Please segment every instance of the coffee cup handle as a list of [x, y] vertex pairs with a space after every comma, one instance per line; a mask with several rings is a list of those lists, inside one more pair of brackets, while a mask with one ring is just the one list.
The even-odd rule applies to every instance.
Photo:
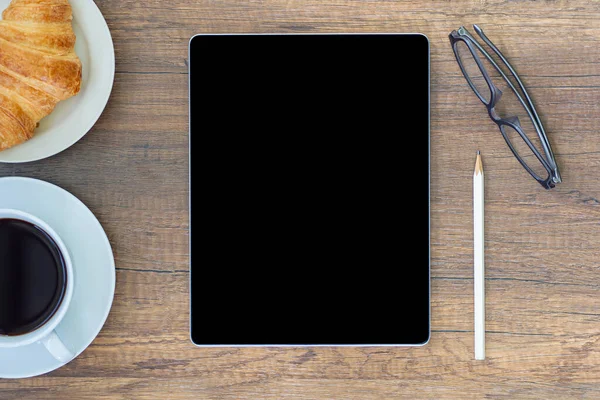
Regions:
[[53, 331], [41, 341], [46, 348], [53, 357], [62, 363], [66, 363], [75, 357], [73, 354], [64, 344], [55, 331]]

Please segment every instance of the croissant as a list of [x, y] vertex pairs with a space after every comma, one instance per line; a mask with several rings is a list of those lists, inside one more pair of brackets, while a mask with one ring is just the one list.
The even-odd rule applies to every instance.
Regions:
[[72, 10], [68, 0], [12, 0], [9, 6], [2, 14], [0, 22], [0, 152], [31, 138], [40, 120], [51, 113], [58, 102], [76, 95], [80, 91], [82, 71], [81, 63], [74, 51], [76, 37], [72, 28]]

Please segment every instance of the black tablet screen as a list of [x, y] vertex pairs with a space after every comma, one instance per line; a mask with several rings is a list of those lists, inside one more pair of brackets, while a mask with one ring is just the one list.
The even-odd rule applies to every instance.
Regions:
[[190, 45], [190, 97], [192, 340], [199, 345], [336, 344], [423, 344], [429, 336], [429, 46], [426, 37], [418, 35], [204, 35], [193, 38]]

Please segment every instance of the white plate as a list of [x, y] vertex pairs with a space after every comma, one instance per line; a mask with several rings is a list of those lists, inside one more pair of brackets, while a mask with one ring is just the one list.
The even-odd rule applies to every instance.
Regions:
[[[115, 267], [113, 255], [109, 241], [101, 225], [89, 209], [79, 200], [68, 192], [52, 184], [35, 179], [16, 177], [0, 178], [0, 208], [10, 208], [24, 211], [40, 218], [53, 228], [61, 238], [68, 249], [72, 259], [75, 282], [72, 300], [65, 317], [55, 330], [70, 350], [77, 356], [89, 346], [101, 330], [109, 313], [113, 301], [115, 286]], [[0, 348], [0, 378], [21, 378], [35, 376], [55, 370], [63, 365], [48, 353], [43, 344], [35, 343], [21, 348]]]
[[[56, 154], [68, 148], [84, 136], [94, 125], [102, 113], [109, 99], [114, 80], [115, 64], [114, 48], [110, 32], [104, 18], [93, 0], [70, 0], [73, 11], [73, 26], [76, 37], [75, 50], [82, 63], [82, 80], [81, 89], [79, 94], [58, 104], [52, 114], [42, 120], [30, 140], [7, 150], [0, 152], [0, 162], [12, 163], [36, 161]], [[0, 0], [0, 13], [10, 5], [10, 0]]]

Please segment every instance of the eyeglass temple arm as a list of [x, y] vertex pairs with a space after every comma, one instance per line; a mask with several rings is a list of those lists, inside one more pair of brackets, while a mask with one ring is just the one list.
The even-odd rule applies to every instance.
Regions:
[[[556, 163], [553, 151], [549, 142], [547, 136], [534, 105], [528, 93], [518, 75], [511, 65], [496, 46], [489, 39], [478, 25], [474, 24], [473, 27], [477, 33], [487, 45], [491, 48], [507, 67], [515, 79], [526, 98], [528, 107], [530, 108], [531, 113], [535, 120], [537, 127], [543, 135], [540, 135], [541, 142], [549, 162], [555, 174], [556, 182], [561, 182], [560, 172]], [[503, 77], [510, 85], [514, 91], [514, 87], [502, 71], [498, 67], [492, 59], [488, 57], [489, 61], [491, 61], [496, 69], [501, 73]], [[476, 46], [485, 54], [485, 50], [475, 41]], [[519, 96], [516, 90], [515, 93]]]

